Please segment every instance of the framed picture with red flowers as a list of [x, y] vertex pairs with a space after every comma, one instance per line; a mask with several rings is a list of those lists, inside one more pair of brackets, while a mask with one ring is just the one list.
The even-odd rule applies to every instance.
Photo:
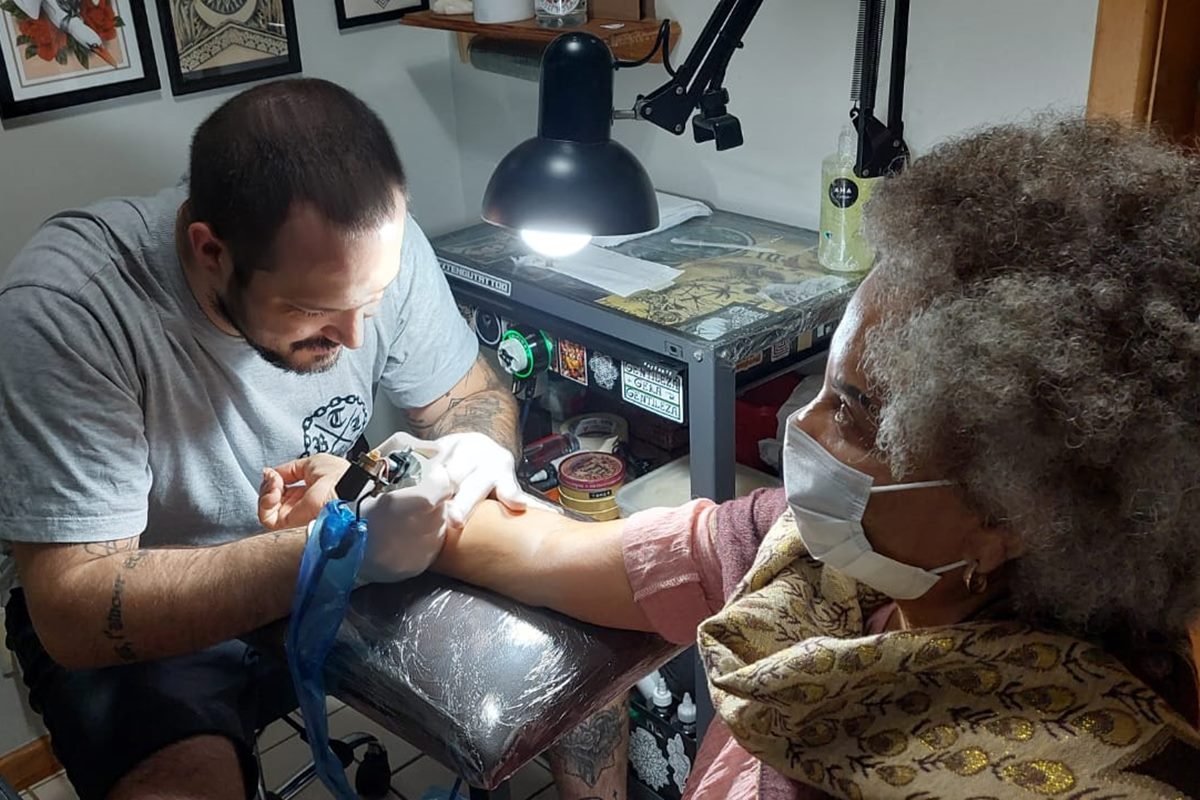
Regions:
[[339, 29], [344, 29], [396, 20], [409, 13], [429, 9], [429, 0], [334, 0]]
[[293, 0], [157, 0], [169, 78], [173, 93], [180, 95], [302, 71]]
[[0, 64], [3, 74], [0, 84], [0, 118], [6, 119], [156, 89], [160, 85], [144, 7], [142, 0], [1, 0], [0, 5]]

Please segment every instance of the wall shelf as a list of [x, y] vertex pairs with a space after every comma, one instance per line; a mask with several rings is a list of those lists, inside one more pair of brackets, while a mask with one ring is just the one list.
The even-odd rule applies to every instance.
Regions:
[[[460, 54], [466, 62], [467, 44], [474, 35], [483, 35], [491, 38], [548, 43], [561, 34], [572, 31], [585, 31], [598, 37], [608, 45], [616, 58], [623, 60], [637, 60], [645, 56], [654, 45], [662, 20], [650, 19], [637, 21], [600, 19], [589, 20], [585, 25], [561, 29], [543, 28], [533, 20], [504, 24], [483, 24], [475, 22], [472, 15], [440, 15], [427, 10], [405, 15], [401, 20], [402, 25], [450, 31], [458, 34]], [[671, 40], [673, 48], [680, 39], [681, 29], [677, 22], [671, 21]], [[654, 63], [662, 62], [662, 52], [655, 54]]]

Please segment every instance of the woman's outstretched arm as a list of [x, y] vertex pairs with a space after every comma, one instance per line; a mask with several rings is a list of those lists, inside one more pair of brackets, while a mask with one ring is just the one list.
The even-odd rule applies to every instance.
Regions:
[[443, 548], [433, 567], [435, 571], [492, 590], [529, 605], [549, 608], [593, 624], [648, 632], [654, 629], [635, 600], [623, 556], [623, 519], [609, 522], [583, 522], [535, 508], [516, 515], [496, 501], [486, 501], [478, 506], [460, 532], [449, 531]]

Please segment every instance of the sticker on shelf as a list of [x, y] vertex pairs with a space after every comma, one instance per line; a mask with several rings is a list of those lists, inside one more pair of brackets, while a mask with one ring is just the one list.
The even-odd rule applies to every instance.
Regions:
[[568, 379], [585, 386], [588, 386], [587, 349], [583, 345], [560, 338], [558, 345], [558, 358], [559, 374]]
[[491, 292], [511, 297], [511, 283], [507, 281], [476, 269], [443, 259], [438, 259], [442, 269], [447, 276], [478, 286]]
[[684, 790], [684, 786], [691, 770], [691, 761], [687, 755], [685, 743], [679, 734], [675, 734], [668, 742], [667, 751], [669, 764], [673, 773], [672, 778], [675, 785], [681, 794]]
[[592, 378], [597, 386], [607, 391], [614, 391], [621, 372], [611, 356], [599, 353], [593, 353], [589, 360], [589, 365], [591, 369]]
[[477, 337], [482, 344], [491, 347], [497, 346], [509, 326], [504, 319], [489, 311], [482, 309], [476, 309], [474, 315], [474, 328]]
[[759, 365], [764, 361], [764, 356], [763, 351], [758, 351], [753, 354], [743, 359], [736, 364], [735, 372], [743, 372]]
[[631, 733], [629, 748], [629, 761], [639, 779], [652, 789], [657, 790], [667, 787], [669, 780], [669, 764], [653, 734], [644, 728], [638, 727]]
[[667, 419], [682, 424], [684, 421], [683, 388], [683, 376], [672, 370], [622, 362], [621, 369], [622, 399], [627, 402]]
[[776, 342], [770, 349], [770, 356], [772, 363], [786, 359], [790, 353], [790, 343], [787, 339]]

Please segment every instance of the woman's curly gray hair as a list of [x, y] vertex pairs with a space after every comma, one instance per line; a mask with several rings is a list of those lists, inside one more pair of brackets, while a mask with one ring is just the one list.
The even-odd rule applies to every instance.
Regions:
[[1147, 133], [1108, 123], [1054, 119], [1023, 127], [997, 127], [939, 147], [878, 190], [868, 209], [869, 228], [878, 253], [876, 279], [889, 312], [868, 337], [864, 367], [882, 401], [878, 448], [898, 476], [918, 470], [961, 480], [980, 512], [1011, 527], [1028, 550], [1014, 565], [1014, 598], [1020, 614], [1091, 634], [1121, 631], [1177, 635], [1200, 607], [1200, 205], [1200, 161]]

